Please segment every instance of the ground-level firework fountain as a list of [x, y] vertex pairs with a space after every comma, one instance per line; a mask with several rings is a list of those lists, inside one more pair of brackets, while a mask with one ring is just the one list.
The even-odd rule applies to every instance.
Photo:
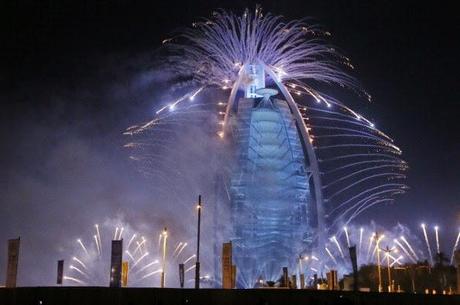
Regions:
[[127, 287], [133, 287], [160, 286], [160, 275], [164, 269], [171, 275], [167, 282], [170, 286], [175, 286], [178, 282], [176, 269], [178, 263], [183, 263], [186, 268], [185, 272], [188, 279], [192, 279], [191, 271], [193, 267], [194, 254], [190, 254], [188, 242], [176, 242], [174, 237], [166, 243], [166, 237], [161, 232], [156, 241], [136, 232], [127, 224], [116, 226], [95, 224], [92, 238], [79, 238], [75, 240], [75, 249], [71, 256], [66, 259], [67, 268], [64, 273], [64, 284], [69, 285], [107, 286], [109, 282], [110, 270], [111, 240], [123, 240], [123, 260], [127, 267]]
[[[459, 248], [460, 230], [451, 245], [432, 245], [429, 241], [440, 240], [442, 230], [439, 226], [422, 224], [421, 228], [409, 228], [403, 225], [387, 228], [372, 223], [364, 226], [349, 225], [328, 238], [326, 242], [315, 247], [311, 252], [299, 255], [293, 259], [291, 274], [297, 275], [297, 287], [305, 286], [315, 288], [318, 282], [331, 270], [337, 270], [341, 276], [352, 273], [349, 248], [355, 246], [357, 250], [357, 262], [361, 273], [375, 272], [376, 266], [380, 264], [385, 283], [387, 273], [396, 275], [409, 268], [443, 268], [453, 264], [453, 252]], [[191, 253], [187, 242], [172, 242], [168, 247], [163, 232], [158, 235], [158, 240], [150, 241], [138, 233], [134, 233], [130, 226], [126, 225], [113, 228], [106, 225], [95, 225], [93, 239], [80, 238], [75, 240], [75, 251], [66, 260], [66, 268], [64, 278], [64, 285], [93, 286], [107, 286], [109, 280], [110, 240], [125, 240], [123, 259], [129, 265], [127, 287], [160, 287], [161, 272], [166, 269], [166, 287], [179, 287], [178, 264], [184, 264], [185, 287], [193, 287], [195, 255]], [[220, 284], [206, 271], [200, 279], [203, 287], [216, 287]], [[260, 278], [257, 282], [259, 286], [269, 280]], [[300, 279], [306, 281], [301, 284]], [[430, 253], [435, 253], [432, 258]]]
[[[327, 249], [328, 257], [325, 257], [324, 264], [336, 269], [340, 269], [345, 273], [350, 271], [348, 253], [348, 248], [354, 244], [357, 248], [358, 265], [377, 264], [377, 253], [382, 252], [379, 264], [385, 264], [388, 257], [390, 261], [391, 267], [396, 266], [426, 262], [433, 266], [440, 263], [448, 265], [453, 263], [453, 253], [458, 247], [458, 243], [460, 232], [455, 233], [456, 237], [452, 244], [447, 246], [438, 243], [434, 248], [429, 241], [438, 240], [439, 242], [440, 234], [438, 225], [429, 226], [422, 224], [420, 230], [416, 228], [410, 228], [401, 224], [391, 228], [386, 228], [374, 223], [369, 225], [358, 227], [352, 224], [348, 227], [345, 227], [335, 235], [331, 236], [328, 241], [324, 244], [324, 248]], [[390, 252], [384, 253], [386, 248], [390, 249]]]
[[[246, 11], [240, 16], [222, 11], [215, 12], [212, 18], [194, 23], [193, 27], [163, 42], [170, 53], [166, 69], [182, 81], [177, 86], [190, 87], [190, 91], [159, 109], [152, 121], [130, 127], [125, 133], [133, 140], [125, 146], [132, 150], [131, 159], [140, 163], [143, 172], [153, 171], [169, 189], [189, 179], [194, 183], [201, 178], [177, 165], [185, 152], [181, 144], [178, 149], [172, 149], [180, 136], [197, 137], [192, 133], [194, 121], [209, 127], [217, 116], [216, 136], [208, 138], [215, 143], [214, 158], [208, 163], [216, 165], [208, 168], [207, 176], [217, 183], [204, 186], [214, 202], [213, 208], [208, 210], [208, 217], [214, 219], [212, 242], [215, 250], [207, 256], [215, 261], [214, 273], [219, 279], [219, 247], [222, 242], [230, 240], [234, 245], [234, 257], [238, 270], [238, 287], [253, 287], [259, 279], [278, 280], [282, 267], [297, 268], [299, 256], [311, 255], [319, 248], [321, 255], [332, 255], [331, 248], [322, 246], [327, 242], [327, 238], [367, 209], [377, 204], [393, 202], [395, 195], [404, 193], [407, 188], [403, 182], [407, 165], [399, 156], [401, 151], [386, 134], [376, 128], [374, 124], [342, 102], [321, 92], [317, 86], [334, 84], [350, 89], [359, 96], [370, 98], [343, 69], [353, 67], [348, 58], [338, 53], [323, 41], [330, 33], [303, 21], [284, 22], [281, 17], [263, 14], [259, 6], [254, 12]], [[171, 204], [171, 209], [180, 209], [180, 203]]]

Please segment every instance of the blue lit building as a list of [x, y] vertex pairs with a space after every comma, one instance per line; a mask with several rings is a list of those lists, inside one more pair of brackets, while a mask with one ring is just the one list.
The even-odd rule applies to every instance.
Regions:
[[275, 281], [280, 278], [282, 267], [287, 267], [294, 272], [298, 262], [299, 255], [311, 248], [313, 231], [312, 223], [314, 211], [313, 197], [310, 191], [309, 164], [304, 142], [291, 109], [286, 101], [269, 96], [261, 97], [259, 89], [265, 87], [264, 70], [258, 66], [249, 66], [247, 74], [252, 81], [244, 87], [245, 96], [238, 98], [236, 94], [232, 95], [234, 100], [230, 108], [229, 130], [235, 151], [235, 162], [230, 174], [229, 191], [232, 229], [231, 238], [233, 245], [233, 259], [238, 271], [238, 287], [253, 287], [258, 279]]

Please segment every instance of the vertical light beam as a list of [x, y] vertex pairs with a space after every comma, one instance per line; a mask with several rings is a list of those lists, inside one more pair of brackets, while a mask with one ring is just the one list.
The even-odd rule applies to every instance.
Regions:
[[436, 244], [437, 250], [437, 254], [441, 253], [440, 252], [439, 234], [439, 227], [437, 225], [434, 227], [435, 233]]
[[98, 224], [95, 224], [96, 232], [99, 246], [100, 254], [101, 256], [102, 254], [102, 248], [101, 237]]
[[431, 265], [433, 265], [433, 257], [429, 241], [427, 234], [425, 223], [421, 225], [422, 228], [425, 240], [425, 241], [430, 259]]
[[453, 247], [452, 252], [450, 263], [452, 266], [453, 264], [453, 263], [455, 251], [457, 248], [459, 243], [460, 237], [460, 230], [459, 232], [456, 239], [455, 243]]
[[345, 226], [343, 229], [345, 233], [347, 243], [347, 247], [350, 248], [350, 241], [347, 227]]
[[344, 257], [345, 259], [344, 254], [341, 248], [340, 244], [339, 244], [337, 239], [336, 236], [333, 236], [331, 239], [331, 241], [333, 241], [338, 249], [342, 258], [344, 259]]

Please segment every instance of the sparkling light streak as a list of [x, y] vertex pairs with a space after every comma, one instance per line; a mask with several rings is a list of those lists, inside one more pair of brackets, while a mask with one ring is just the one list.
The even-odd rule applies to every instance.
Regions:
[[419, 260], [419, 257], [418, 256], [410, 244], [404, 236], [399, 237], [401, 238], [401, 239], [407, 246], [416, 260]]
[[187, 246], [189, 244], [185, 242], [186, 243], [183, 243], [179, 250], [177, 252], [176, 257], [180, 257], [179, 256]]
[[81, 240], [82, 239], [77, 239], [77, 242], [82, 248], [87, 255], [89, 255], [87, 248], [85, 246]]
[[330, 258], [332, 259], [335, 264], [337, 264], [337, 260], [336, 259], [328, 248], [326, 247], [325, 249]]
[[130, 239], [128, 243], [127, 248], [129, 249], [132, 243], [136, 237], [136, 236], [135, 232]]
[[456, 240], [453, 247], [451, 257], [450, 262], [451, 266], [453, 264], [455, 251], [457, 249], [460, 239], [460, 230], [457, 236]]
[[195, 258], [197, 256], [194, 254], [192, 255], [184, 261], [184, 264], [188, 263], [191, 259]]
[[425, 224], [421, 224], [421, 227], [423, 231], [423, 233], [425, 240], [426, 245], [430, 260], [430, 262], [433, 266], [433, 256], [430, 245], [427, 233]]
[[196, 265], [192, 265], [192, 266], [186, 269], [184, 273], [186, 273], [192, 270], [196, 267]]
[[344, 254], [340, 245], [336, 237], [337, 236], [333, 236], [330, 240], [334, 242], [336, 246], [339, 251], [340, 254], [342, 258], [345, 258]]
[[344, 229], [345, 234], [348, 248], [349, 248], [351, 247], [350, 242], [349, 235], [347, 227], [342, 228]]
[[70, 265], [69, 268], [75, 270], [82, 275], [86, 277], [88, 276], [87, 274], [77, 267], [76, 267], [72, 265]]
[[400, 247], [407, 256], [408, 257], [412, 260], [413, 263], [417, 263], [417, 260], [410, 254], [409, 253], [405, 247], [396, 239], [394, 239], [395, 244]]
[[87, 269], [86, 265], [79, 259], [76, 257], [71, 258], [78, 263], [84, 268]]
[[133, 256], [130, 252], [131, 251], [127, 250], [125, 252], [131, 260], [133, 262], [135, 262], [135, 258]]
[[141, 273], [143, 271], [154, 265], [159, 263], [159, 261], [157, 260], [153, 261], [151, 263], [147, 264], [135, 272], [135, 274]]
[[102, 255], [102, 248], [101, 237], [98, 224], [95, 224], [96, 232], [99, 248], [99, 255]]
[[97, 235], [94, 235], [93, 237], [95, 241], [96, 246], [99, 257], [101, 254], [100, 248], [98, 240]]
[[436, 244], [437, 254], [441, 253], [440, 252], [440, 248], [439, 237], [439, 227], [437, 226], [434, 227], [435, 233]]
[[160, 274], [163, 270], [161, 269], [157, 269], [159, 270], [154, 271], [143, 276], [142, 279], [145, 279], [152, 276], [156, 274]]
[[141, 257], [137, 260], [135, 262], [132, 266], [132, 269], [140, 263], [143, 259], [149, 255], [149, 252], [145, 252], [145, 253], [141, 255]]
[[65, 280], [69, 280], [75, 282], [79, 284], [85, 285], [86, 283], [83, 281], [79, 279], [72, 277], [68, 276], [64, 276], [63, 279]]

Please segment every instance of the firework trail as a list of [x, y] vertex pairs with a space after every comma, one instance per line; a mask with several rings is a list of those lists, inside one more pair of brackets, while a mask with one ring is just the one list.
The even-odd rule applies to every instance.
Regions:
[[350, 248], [350, 246], [351, 248], [349, 235], [347, 227], [344, 227], [345, 237], [346, 235], [347, 247]]
[[425, 224], [422, 224], [421, 227], [423, 231], [423, 234], [424, 236], [427, 249], [430, 258], [430, 262], [433, 266], [433, 257], [429, 241], [427, 233]]
[[197, 256], [194, 254], [192, 255], [184, 261], [184, 264], [188, 263], [191, 259], [195, 258]]
[[176, 246], [174, 250], [172, 255], [174, 256], [182, 245], [182, 242], [179, 242]]
[[411, 252], [413, 256], [414, 256], [416, 260], [419, 260], [419, 257], [418, 256], [410, 244], [404, 236], [401, 236], [401, 240], [404, 242]]
[[183, 243], [181, 247], [179, 249], [176, 254], [176, 257], [178, 257], [183, 251], [187, 246], [188, 245], [187, 243]]
[[376, 243], [373, 251], [371, 255], [371, 258], [373, 258], [376, 254], [377, 253], [381, 251], [380, 247], [378, 246], [380, 246], [380, 242], [385, 238], [385, 235], [381, 234], [383, 235], [381, 235], [377, 237], [377, 235], [374, 236], [374, 238], [376, 241]]
[[133, 262], [135, 262], [135, 258], [134, 257], [129, 250], [126, 250], [125, 252], [131, 260]]
[[135, 274], [136, 274], [140, 273], [144, 271], [148, 268], [154, 265], [159, 263], [159, 261], [157, 260], [155, 260], [147, 264], [141, 268], [136, 271]]
[[122, 227], [120, 231], [117, 239], [120, 240], [122, 239], [122, 235], [124, 230], [124, 227]]
[[337, 264], [338, 264], [336, 259], [328, 248], [326, 247], [325, 249], [327, 253], [336, 265]]
[[160, 274], [163, 270], [161, 269], [157, 269], [159, 270], [154, 271], [143, 276], [142, 279], [145, 279], [152, 276], [156, 274]]
[[394, 257], [390, 255], [389, 256], [393, 261], [390, 265], [390, 267], [393, 267], [395, 264], [402, 265], [401, 261], [403, 258], [403, 256], [401, 255], [397, 258]]
[[360, 253], [361, 252], [363, 239], [364, 228], [360, 228], [359, 242], [358, 253]]
[[457, 236], [456, 240], [453, 247], [450, 261], [450, 264], [453, 265], [454, 258], [455, 252], [456, 248], [457, 249], [460, 239], [460, 231]]
[[102, 248], [101, 237], [98, 224], [95, 224], [96, 231], [97, 243], [99, 255], [103, 254], [102, 253]]
[[99, 241], [98, 240], [97, 235], [92, 236], [94, 237], [94, 239], [96, 246], [97, 251], [99, 256], [101, 255], [101, 250], [99, 245]]
[[86, 285], [87, 284], [83, 281], [79, 279], [72, 277], [68, 276], [64, 276], [63, 279], [66, 280], [77, 283], [82, 285]]
[[407, 256], [408, 257], [412, 260], [413, 263], [416, 263], [417, 261], [407, 250], [397, 239], [394, 239], [394, 243], [400, 247]]
[[130, 247], [132, 243], [136, 237], [136, 236], [135, 232], [130, 239], [128, 243], [127, 248], [131, 248]]
[[89, 254], [87, 249], [86, 247], [81, 240], [82, 239], [77, 239], [77, 241], [87, 255]]
[[192, 265], [192, 266], [185, 270], [185, 274], [186, 273], [192, 270], [196, 267], [196, 265]]
[[78, 263], [85, 269], [87, 269], [86, 265], [79, 259], [76, 257], [71, 258]]
[[340, 245], [336, 237], [337, 236], [333, 236], [331, 239], [331, 241], [333, 241], [339, 251], [340, 254], [343, 259], [345, 258], [344, 254]]
[[437, 226], [434, 227], [435, 232], [435, 236], [436, 244], [437, 254], [441, 253], [440, 252], [439, 234], [439, 227]]
[[368, 247], [366, 257], [366, 261], [369, 261], [370, 255], [370, 254], [372, 247], [375, 235], [375, 233], [372, 233], [369, 239]]
[[138, 251], [141, 252], [142, 255], [142, 248], [143, 246], [146, 242], [147, 241], [143, 238], [141, 238], [141, 242], [138, 241], [136, 242], [137, 246], [134, 250], [134, 253], [132, 254], [136, 254]]
[[149, 252], [146, 252], [140, 256], [134, 263], [132, 266], [133, 270], [134, 268], [134, 266], [135, 268], [137, 264], [138, 265], [143, 259], [149, 255]]

